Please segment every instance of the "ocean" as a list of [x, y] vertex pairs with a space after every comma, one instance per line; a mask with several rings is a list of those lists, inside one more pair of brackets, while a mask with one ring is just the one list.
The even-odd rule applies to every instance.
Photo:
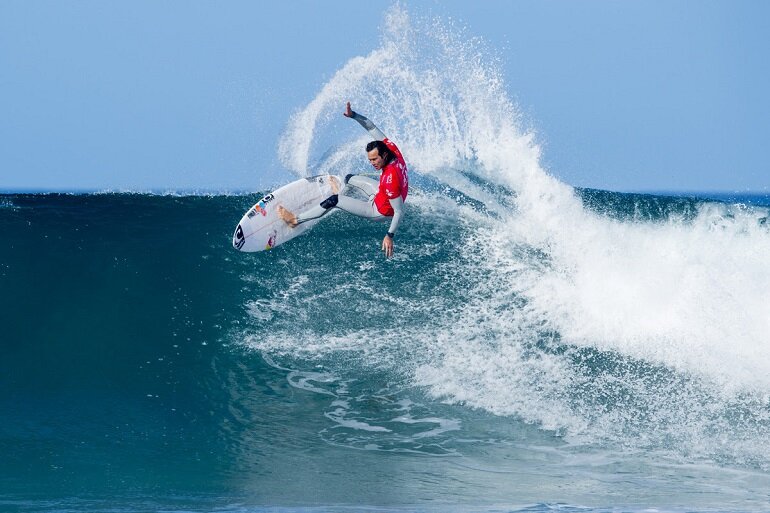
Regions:
[[0, 194], [0, 510], [16, 512], [154, 511], [289, 512], [705, 512], [770, 511], [770, 201], [767, 195], [631, 194], [571, 187], [543, 166], [540, 140], [509, 98], [492, 51], [450, 26], [413, 19], [397, 8], [388, 13], [379, 48], [344, 64], [306, 105], [292, 114], [276, 149], [282, 166], [295, 176], [366, 171], [365, 134], [340, 115], [347, 99], [399, 145], [410, 168], [410, 194], [391, 260], [379, 248], [386, 226], [341, 213], [331, 214], [309, 232], [271, 251], [243, 255], [231, 247], [232, 234], [240, 217], [266, 190], [243, 194], [104, 192], [72, 194], [38, 192]]
[[436, 214], [436, 198], [422, 192], [417, 179], [408, 219], [397, 237], [395, 258], [385, 260], [378, 247], [384, 227], [338, 212], [307, 234], [267, 253], [241, 254], [230, 247], [233, 225], [259, 197], [128, 194], [9, 194], [0, 196], [0, 309], [3, 313], [0, 376], [0, 509], [7, 511], [637, 511], [650, 508], [675, 511], [770, 511], [770, 424], [766, 316], [753, 316], [767, 307], [767, 198], [753, 198], [766, 206], [741, 206], [690, 197], [649, 196], [578, 190], [575, 195], [598, 220], [624, 229], [619, 236], [600, 240], [593, 226], [589, 254], [569, 268], [541, 249], [503, 238], [493, 229], [500, 220], [469, 205], [457, 218]]

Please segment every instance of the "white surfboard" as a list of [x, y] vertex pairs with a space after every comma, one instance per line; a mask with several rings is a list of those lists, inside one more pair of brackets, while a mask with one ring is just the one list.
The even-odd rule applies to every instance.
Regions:
[[319, 175], [298, 180], [288, 184], [265, 196], [244, 214], [233, 235], [233, 248], [243, 252], [257, 252], [271, 249], [311, 229], [321, 218], [305, 222], [292, 229], [279, 215], [276, 208], [280, 205], [295, 214], [299, 214], [320, 203], [334, 193], [330, 181], [336, 179], [335, 190], [341, 190], [344, 182], [338, 175]]

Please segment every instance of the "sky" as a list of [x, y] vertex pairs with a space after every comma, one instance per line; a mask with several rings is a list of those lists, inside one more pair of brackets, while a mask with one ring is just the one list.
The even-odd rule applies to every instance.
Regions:
[[[0, 191], [258, 191], [293, 179], [277, 158], [277, 142], [291, 114], [307, 104], [331, 76], [351, 58], [377, 49], [382, 15], [394, 2], [353, 0], [276, 2], [175, 0], [89, 1], [0, 0]], [[619, 191], [770, 192], [770, 98], [770, 2], [738, 0], [507, 0], [465, 1], [412, 0], [399, 3], [412, 16], [436, 16], [465, 26], [469, 34], [481, 37], [499, 55], [507, 91], [536, 131], [543, 150], [542, 166], [561, 180], [575, 186]]]

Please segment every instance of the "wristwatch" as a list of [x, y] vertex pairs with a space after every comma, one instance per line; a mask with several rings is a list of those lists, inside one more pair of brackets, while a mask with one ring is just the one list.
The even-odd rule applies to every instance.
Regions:
[[394, 238], [394, 233], [390, 232], [386, 232], [388, 233], [386, 235], [392, 239]]

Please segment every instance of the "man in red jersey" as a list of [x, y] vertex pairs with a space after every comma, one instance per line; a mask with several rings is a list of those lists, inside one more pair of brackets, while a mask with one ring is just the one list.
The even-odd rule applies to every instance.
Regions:
[[281, 206], [277, 207], [279, 214], [287, 223], [293, 227], [299, 224], [322, 216], [335, 207], [359, 216], [377, 220], [392, 218], [389, 229], [382, 242], [382, 248], [387, 258], [393, 255], [393, 238], [404, 211], [404, 205], [408, 192], [408, 172], [403, 156], [395, 144], [391, 141], [367, 118], [353, 111], [348, 101], [344, 115], [355, 120], [368, 131], [374, 140], [366, 145], [366, 150], [369, 161], [375, 169], [381, 172], [379, 182], [364, 176], [350, 174], [345, 177], [345, 186], [357, 187], [369, 197], [369, 201], [363, 201], [338, 193], [333, 184], [334, 194], [316, 206], [297, 216]]

